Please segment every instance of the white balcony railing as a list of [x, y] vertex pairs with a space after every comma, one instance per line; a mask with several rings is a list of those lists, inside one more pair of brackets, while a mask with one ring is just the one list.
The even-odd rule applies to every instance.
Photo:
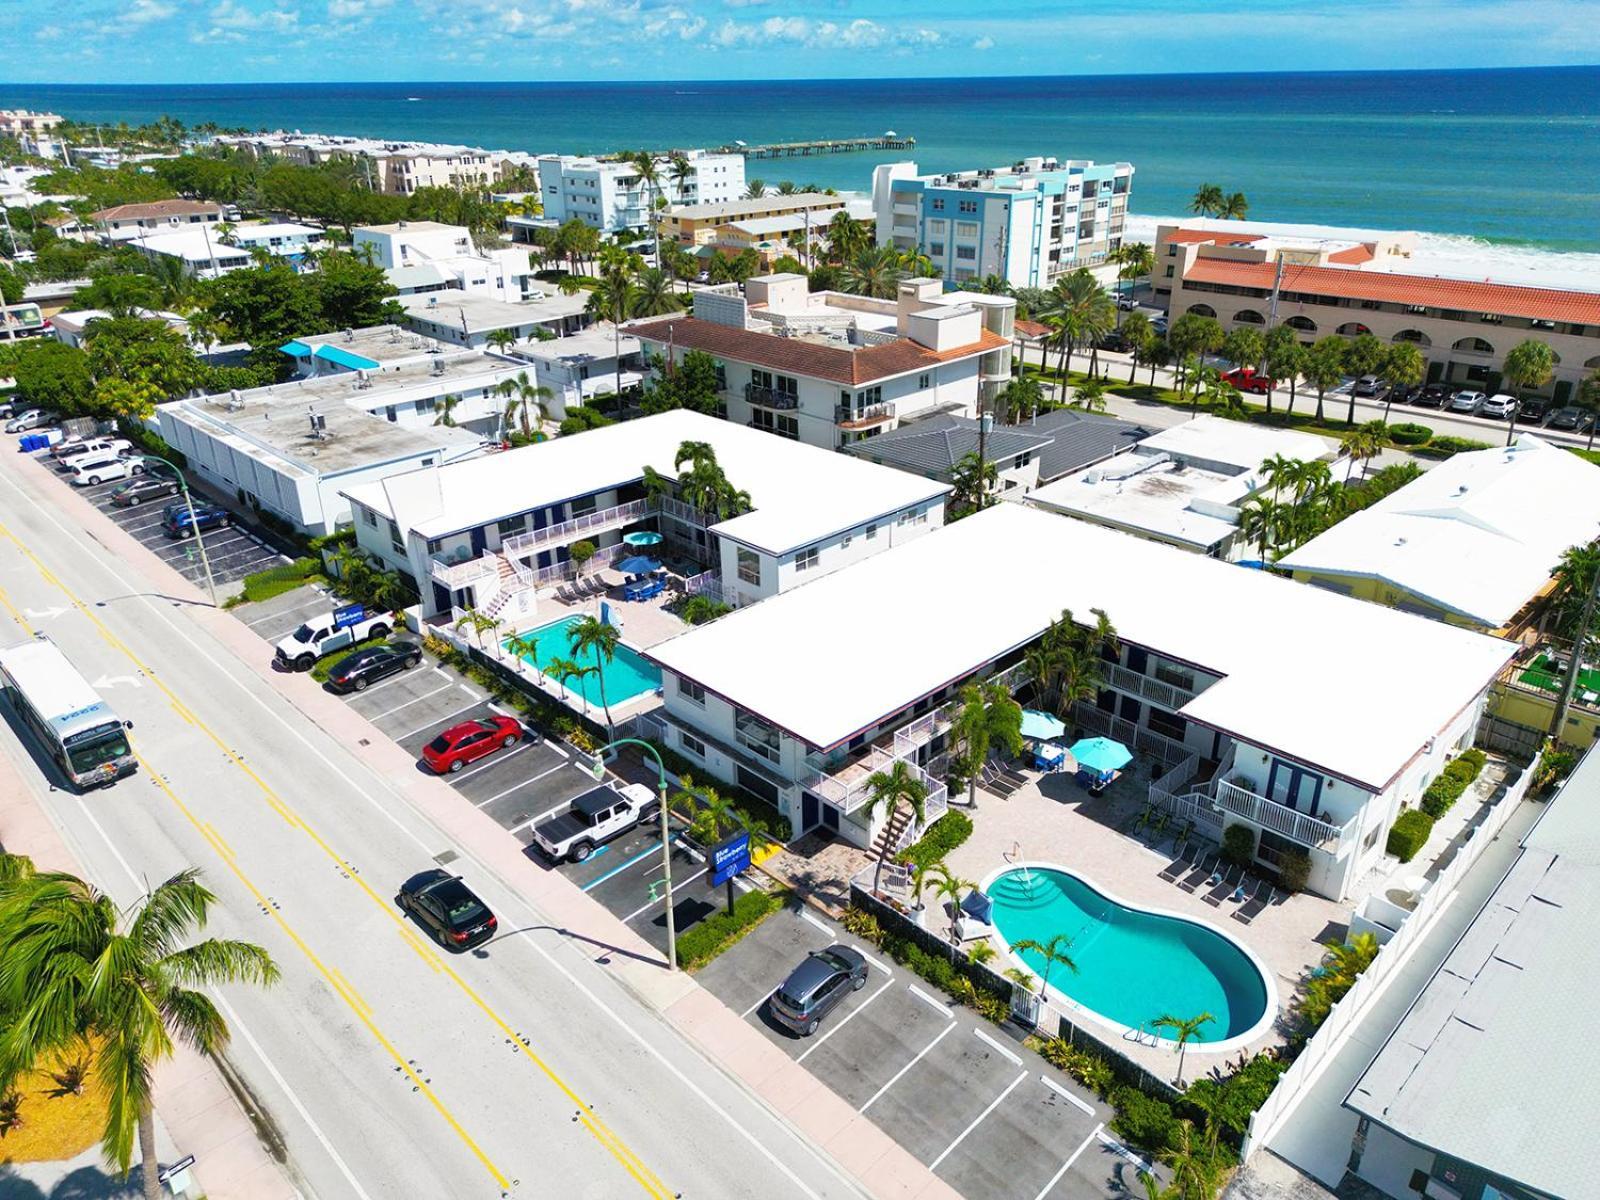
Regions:
[[1223, 780], [1215, 782], [1215, 802], [1220, 809], [1306, 847], [1342, 857], [1347, 849], [1355, 842], [1360, 826], [1359, 813], [1340, 825], [1309, 815]]
[[1114, 687], [1157, 704], [1171, 711], [1175, 711], [1194, 698], [1195, 693], [1161, 681], [1115, 664], [1105, 664], [1106, 680]]
[[471, 586], [484, 579], [495, 577], [499, 571], [491, 555], [486, 554], [463, 562], [450, 563], [435, 557], [430, 563], [430, 575], [432, 580], [452, 591]]
[[566, 544], [583, 535], [599, 533], [637, 521], [649, 514], [651, 506], [648, 500], [639, 500], [591, 513], [540, 529], [514, 535], [503, 540], [501, 550], [509, 557], [533, 555], [548, 549]]

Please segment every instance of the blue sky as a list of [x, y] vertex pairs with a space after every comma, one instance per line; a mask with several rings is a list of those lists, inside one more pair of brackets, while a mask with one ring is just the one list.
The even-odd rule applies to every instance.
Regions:
[[327, 80], [487, 80], [820, 77], [1047, 74], [1554, 65], [1600, 62], [1600, 28], [1594, 0], [1058, 0], [1051, 2], [955, 0], [456, 0], [81, 0], [0, 0], [0, 81], [153, 83]]

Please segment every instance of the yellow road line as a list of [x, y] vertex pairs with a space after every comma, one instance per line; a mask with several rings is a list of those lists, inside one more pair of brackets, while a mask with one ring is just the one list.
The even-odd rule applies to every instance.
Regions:
[[23, 614], [10, 599], [3, 588], [0, 588], [0, 607], [4, 607], [16, 622], [22, 626], [25, 632], [32, 636], [35, 632], [32, 625]]
[[[418, 952], [431, 957], [438, 973], [445, 975], [581, 1113], [586, 1114], [583, 1124], [653, 1198], [669, 1200], [675, 1195], [626, 1143], [591, 1113], [591, 1107], [439, 953], [426, 949]], [[402, 916], [369, 885], [362, 874], [345, 870], [350, 864], [199, 716], [188, 708], [194, 724], [257, 786], [271, 807], [292, 824], [297, 826], [354, 882], [405, 936], [412, 932]], [[131, 661], [175, 704], [183, 704], [176, 693], [100, 620], [95, 612], [49, 572], [36, 555], [1, 522], [0, 532], [93, 623], [108, 642]], [[229, 859], [228, 865], [238, 874], [237, 864]]]

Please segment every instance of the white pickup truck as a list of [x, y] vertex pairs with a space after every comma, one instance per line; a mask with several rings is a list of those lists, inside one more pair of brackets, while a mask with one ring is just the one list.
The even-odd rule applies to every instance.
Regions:
[[392, 618], [386, 613], [369, 614], [362, 605], [351, 605], [311, 617], [275, 645], [275, 662], [283, 668], [301, 671], [309, 670], [318, 659], [368, 639], [385, 637], [392, 631]]
[[655, 792], [643, 784], [626, 784], [620, 790], [608, 785], [597, 786], [577, 796], [568, 808], [537, 823], [533, 830], [533, 842], [553, 863], [564, 859], [582, 863], [604, 843], [642, 823], [657, 819], [660, 814], [659, 800]]

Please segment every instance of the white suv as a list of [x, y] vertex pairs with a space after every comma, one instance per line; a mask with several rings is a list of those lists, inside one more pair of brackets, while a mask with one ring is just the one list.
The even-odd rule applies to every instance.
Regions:
[[1500, 419], [1506, 419], [1512, 416], [1518, 409], [1518, 402], [1516, 398], [1508, 394], [1501, 393], [1493, 396], [1482, 402], [1477, 415], [1485, 418]]
[[144, 468], [139, 460], [123, 458], [119, 452], [110, 454], [95, 454], [83, 456], [73, 462], [70, 471], [70, 482], [75, 486], [90, 486], [143, 474]]

